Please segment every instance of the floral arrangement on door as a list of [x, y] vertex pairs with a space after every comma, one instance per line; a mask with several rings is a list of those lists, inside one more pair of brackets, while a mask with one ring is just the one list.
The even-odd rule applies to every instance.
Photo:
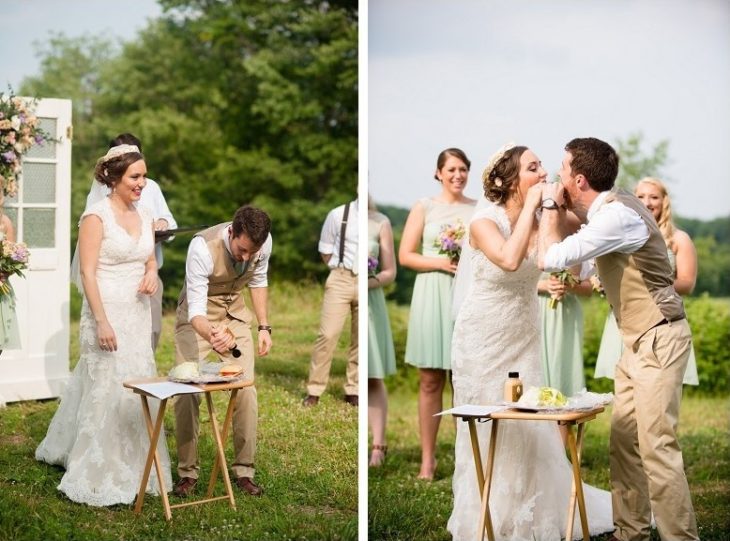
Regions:
[[8, 94], [0, 92], [0, 182], [4, 196], [13, 197], [17, 195], [19, 180], [22, 170], [22, 157], [29, 151], [32, 146], [54, 140], [51, 136], [40, 128], [40, 122], [34, 113], [36, 104], [36, 100], [17, 97], [9, 87]]

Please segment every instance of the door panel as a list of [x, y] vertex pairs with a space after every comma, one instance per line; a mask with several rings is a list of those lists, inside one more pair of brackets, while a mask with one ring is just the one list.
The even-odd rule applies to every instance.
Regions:
[[22, 177], [17, 196], [5, 199], [5, 211], [15, 225], [18, 240], [26, 243], [30, 251], [29, 265], [24, 278], [13, 276], [11, 281], [16, 293], [16, 313], [21, 340], [21, 349], [5, 350], [0, 356], [0, 400], [11, 401], [57, 397], [69, 377], [69, 303], [71, 142], [66, 135], [71, 132], [71, 100], [45, 99], [38, 101], [35, 113], [41, 120], [41, 127], [59, 141], [35, 146], [24, 156]]

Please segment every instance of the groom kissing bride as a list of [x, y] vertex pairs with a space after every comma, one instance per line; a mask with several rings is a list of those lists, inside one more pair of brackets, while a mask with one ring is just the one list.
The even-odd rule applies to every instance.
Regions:
[[[591, 535], [612, 531], [615, 540], [649, 540], [652, 512], [662, 539], [699, 539], [676, 433], [682, 380], [692, 340], [680, 297], [675, 293], [664, 241], [651, 214], [635, 196], [613, 188], [618, 169], [618, 156], [610, 145], [593, 137], [569, 141], [560, 171], [561, 183], [549, 184], [539, 159], [528, 147], [511, 145], [502, 148], [491, 159], [483, 174], [485, 198], [491, 203], [474, 213], [462, 257], [470, 266], [468, 294], [458, 310], [452, 344], [454, 404], [493, 403], [501, 398], [501, 385], [508, 371], [518, 370], [525, 386], [542, 385], [538, 301], [534, 293], [541, 270], [557, 271], [594, 260], [619, 324], [626, 348], [617, 368], [610, 448], [612, 494], [589, 486], [583, 486]], [[497, 539], [560, 540], [565, 533], [564, 515], [570, 492], [571, 471], [556, 427], [544, 422], [506, 424], [495, 445], [501, 466], [493, 475], [491, 514]], [[461, 422], [457, 429], [453, 511], [447, 526], [455, 539], [477, 539], [478, 496], [468, 432]], [[489, 432], [483, 429], [479, 439], [489, 440]], [[535, 218], [538, 207], [542, 209], [540, 223]], [[574, 233], [562, 239], [564, 231]]]

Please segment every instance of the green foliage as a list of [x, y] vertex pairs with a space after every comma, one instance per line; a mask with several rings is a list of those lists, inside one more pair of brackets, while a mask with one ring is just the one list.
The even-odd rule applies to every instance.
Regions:
[[730, 243], [726, 242], [721, 244], [716, 241], [713, 235], [694, 239], [698, 260], [698, 273], [694, 295], [705, 293], [716, 296], [730, 296]]
[[642, 178], [646, 176], [662, 177], [662, 169], [668, 162], [668, 154], [669, 140], [663, 140], [658, 143], [647, 153], [642, 149], [643, 141], [643, 135], [640, 131], [629, 135], [625, 140], [620, 139], [616, 140], [616, 150], [620, 157], [619, 173], [616, 182], [616, 186], [631, 189]]
[[730, 216], [726, 217], [706, 221], [679, 217], [675, 217], [675, 222], [678, 228], [686, 232], [694, 239], [702, 237], [713, 237], [718, 244], [726, 244], [730, 245]]
[[730, 304], [725, 300], [712, 299], [705, 294], [698, 298], [686, 300], [686, 312], [692, 331], [700, 383], [699, 390], [709, 393], [726, 393], [730, 387], [730, 350], [728, 346], [730, 342]]
[[[398, 266], [395, 282], [385, 289], [386, 299], [395, 301], [401, 304], [410, 304], [414, 282], [417, 275], [417, 272], [407, 268]], [[409, 214], [409, 210], [387, 205], [378, 206], [378, 210], [388, 217], [392, 225], [396, 255], [399, 247], [405, 223]]]
[[[62, 96], [74, 100], [73, 218], [81, 214], [96, 159], [105, 152], [108, 141], [120, 132], [132, 132], [142, 140], [150, 177], [158, 181], [180, 226], [212, 224], [230, 220], [237, 207], [247, 202], [265, 209], [272, 217], [274, 242], [271, 271], [274, 278], [298, 279], [323, 276], [326, 271], [317, 253], [317, 239], [327, 211], [355, 197], [357, 182], [357, 2], [306, 2], [163, 0], [164, 14], [118, 50], [101, 37], [72, 39], [57, 35], [42, 52], [42, 75], [24, 82], [22, 93], [39, 97]], [[185, 255], [189, 238], [181, 236], [167, 245], [162, 273], [167, 303], [173, 304], [183, 280]]]
[[[725, 300], [712, 298], [706, 294], [696, 298], [685, 298], [687, 317], [692, 332], [700, 386], [684, 386], [685, 394], [725, 395], [730, 387], [730, 351], [727, 346], [730, 342], [730, 304]], [[585, 377], [588, 389], [597, 392], [611, 392], [613, 388], [613, 381], [607, 378], [593, 379], [601, 338], [609, 307], [606, 301], [597, 297], [582, 300], [584, 316], [584, 340], [583, 349]]]

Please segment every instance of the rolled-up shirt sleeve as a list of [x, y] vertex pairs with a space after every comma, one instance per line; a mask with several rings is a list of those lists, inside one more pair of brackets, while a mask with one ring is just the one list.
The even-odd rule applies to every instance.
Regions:
[[327, 214], [327, 215], [321, 231], [318, 247], [319, 252], [323, 254], [333, 254], [336, 246], [336, 240], [338, 233], [338, 218], [335, 211], [338, 209], [334, 209]]
[[207, 309], [208, 279], [213, 270], [213, 262], [210, 252], [204, 239], [200, 237], [194, 237], [190, 243], [186, 263], [186, 283], [188, 306], [188, 321], [190, 321], [196, 316], [200, 316], [207, 317]]
[[248, 284], [248, 288], [259, 288], [268, 287], [268, 271], [269, 261], [273, 244], [272, 236], [269, 234], [259, 253], [260, 260], [254, 271], [251, 279]]
[[579, 231], [552, 245], [547, 249], [543, 260], [544, 270], [549, 272], [562, 270], [582, 263], [582, 275], [590, 274], [590, 265], [585, 265], [597, 257], [612, 252], [633, 253], [643, 246], [649, 238], [648, 228], [640, 216], [633, 210], [618, 202], [611, 202], [602, 206]]

